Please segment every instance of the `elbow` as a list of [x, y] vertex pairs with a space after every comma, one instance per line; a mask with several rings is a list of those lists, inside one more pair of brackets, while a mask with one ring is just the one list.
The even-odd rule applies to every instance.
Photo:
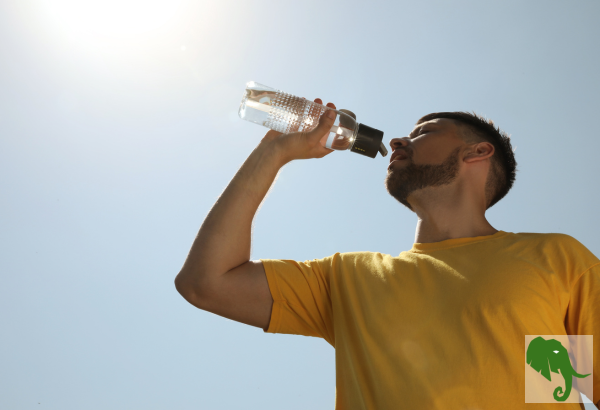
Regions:
[[175, 278], [174, 282], [176, 290], [183, 296], [183, 292], [185, 291], [185, 283], [184, 285], [185, 280], [183, 276], [182, 272], [179, 272]]
[[197, 275], [192, 275], [188, 272], [183, 270], [179, 272], [174, 281], [175, 287], [179, 294], [188, 302], [198, 308], [203, 309], [204, 303], [203, 291], [204, 287], [197, 278]]
[[174, 281], [175, 287], [179, 294], [185, 299], [192, 304], [197, 305], [192, 301], [196, 301], [198, 299], [197, 292], [193, 283], [188, 274], [181, 270], [176, 277]]

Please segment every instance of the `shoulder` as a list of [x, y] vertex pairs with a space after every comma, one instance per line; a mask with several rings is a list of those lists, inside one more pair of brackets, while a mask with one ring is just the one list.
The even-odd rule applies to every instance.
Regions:
[[559, 258], [577, 259], [585, 265], [591, 265], [599, 263], [600, 261], [589, 249], [578, 240], [572, 236], [562, 233], [526, 233], [513, 233], [509, 239], [514, 245], [530, 251], [537, 251], [544, 254], [547, 257], [552, 258], [561, 257]]
[[343, 268], [347, 268], [351, 266], [378, 265], [385, 263], [389, 263], [392, 257], [391, 255], [374, 252], [365, 252], [338, 252], [329, 256], [302, 261], [289, 259], [260, 259], [263, 264], [277, 267], [288, 266], [292, 266], [296, 268], [305, 268], [320, 269], [325, 272], [332, 269]]
[[351, 252], [337, 253], [331, 257], [336, 259], [337, 261], [345, 263], [352, 263], [375, 264], [379, 264], [384, 263], [393, 257], [390, 255], [377, 252], [363, 251], [358, 252]]
[[561, 233], [542, 233], [522, 232], [520, 233], [513, 233], [510, 238], [515, 242], [519, 242], [544, 245], [547, 246], [552, 246], [564, 248], [566, 250], [580, 250], [587, 249], [583, 244], [573, 237], [567, 234]]
[[359, 252], [339, 252], [327, 257], [310, 261], [306, 261], [304, 263], [317, 264], [324, 269], [331, 269], [335, 271], [341, 271], [369, 269], [369, 270], [376, 269], [393, 264], [393, 257], [390, 255], [377, 252], [361, 251]]

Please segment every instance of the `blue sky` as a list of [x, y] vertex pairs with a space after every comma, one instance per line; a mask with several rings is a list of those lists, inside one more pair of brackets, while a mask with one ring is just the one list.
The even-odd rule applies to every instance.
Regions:
[[[181, 298], [172, 284], [203, 218], [267, 129], [238, 119], [237, 110], [246, 82], [252, 80], [311, 99], [318, 97], [355, 112], [359, 121], [385, 131], [384, 141], [407, 134], [421, 115], [437, 111], [473, 110], [492, 119], [512, 137], [518, 163], [517, 181], [511, 193], [487, 213], [494, 228], [514, 232], [562, 232], [573, 236], [600, 256], [597, 177], [600, 173], [597, 115], [600, 111], [599, 2], [497, 1], [342, 2], [134, 0], [77, 2], [73, 0], [10, 0], [0, 3], [0, 268], [1, 384], [0, 407], [14, 409], [222, 409], [245, 408], [278, 409], [333, 408], [335, 388], [334, 350], [323, 339], [273, 334], [195, 309]], [[337, 152], [321, 160], [298, 161], [286, 165], [255, 219], [252, 258], [311, 259], [349, 251], [376, 251], [396, 255], [412, 246], [417, 217], [389, 196], [383, 186], [388, 158], [371, 159], [348, 152]]]

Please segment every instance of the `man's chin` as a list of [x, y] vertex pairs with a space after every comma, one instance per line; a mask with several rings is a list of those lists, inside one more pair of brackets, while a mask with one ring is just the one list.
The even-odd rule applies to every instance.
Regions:
[[406, 197], [403, 196], [405, 195], [398, 195], [398, 193], [394, 193], [392, 190], [391, 192], [388, 188], [388, 193], [395, 199], [410, 210], [413, 211], [413, 210]]

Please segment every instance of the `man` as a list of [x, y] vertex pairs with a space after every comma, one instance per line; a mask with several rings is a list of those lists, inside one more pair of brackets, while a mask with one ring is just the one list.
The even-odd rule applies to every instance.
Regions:
[[[183, 297], [198, 308], [272, 332], [322, 337], [336, 349], [336, 409], [497, 409], [548, 408], [548, 404], [525, 404], [525, 335], [600, 335], [600, 260], [576, 240], [563, 234], [510, 233], [495, 229], [487, 220], [484, 212], [508, 193], [515, 178], [516, 165], [509, 138], [489, 121], [468, 113], [437, 113], [422, 117], [408, 137], [391, 139], [392, 153], [385, 184], [389, 194], [418, 215], [414, 248], [395, 257], [373, 252], [338, 253], [327, 258], [310, 261], [270, 260], [250, 261], [252, 219], [282, 166], [292, 160], [324, 157], [331, 152], [320, 144], [335, 120], [325, 115], [311, 132], [285, 134], [269, 131], [239, 170], [208, 215], [175, 282]], [[593, 398], [600, 399], [600, 337], [594, 339]], [[581, 409], [580, 403], [563, 403], [561, 408]]]

